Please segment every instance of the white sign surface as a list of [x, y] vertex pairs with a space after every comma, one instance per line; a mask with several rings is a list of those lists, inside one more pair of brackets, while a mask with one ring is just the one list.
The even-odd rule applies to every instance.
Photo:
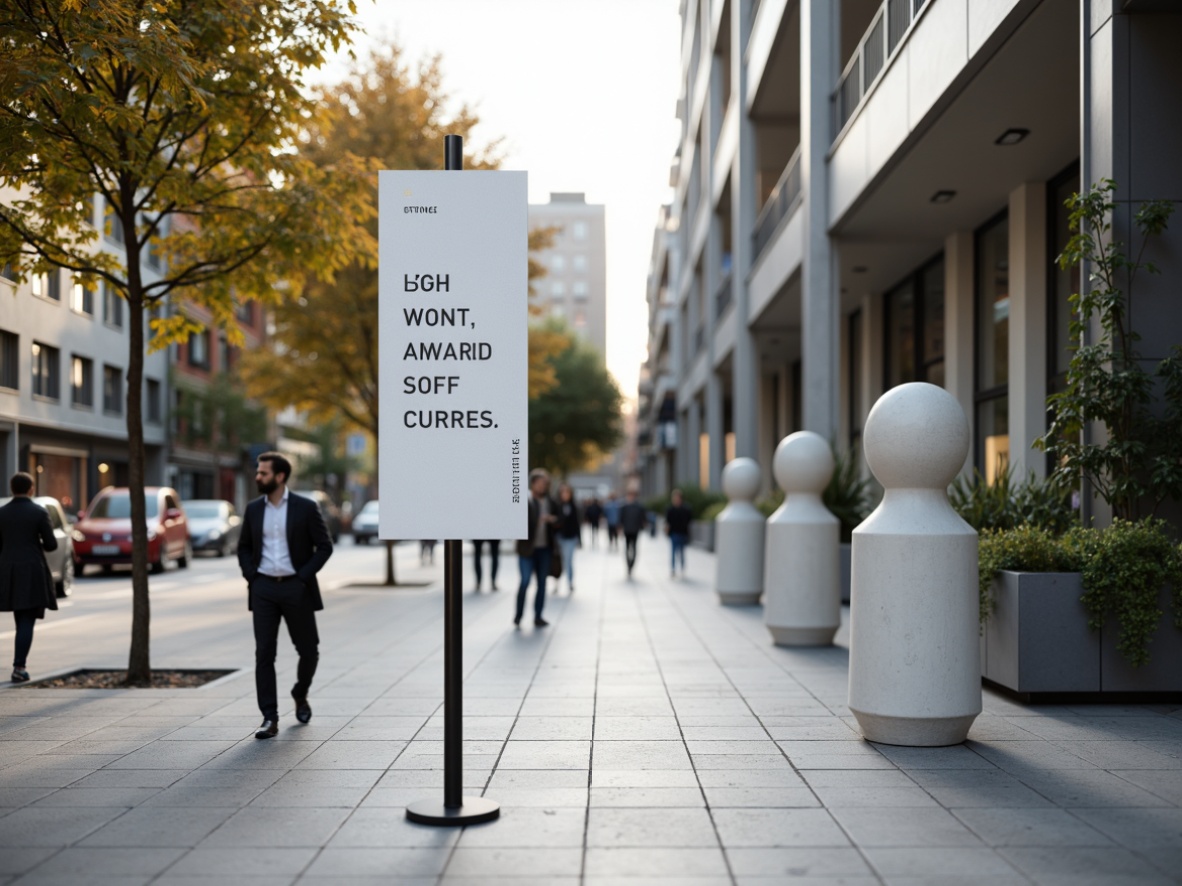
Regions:
[[528, 258], [527, 185], [525, 172], [473, 171], [382, 171], [379, 180], [380, 518], [382, 539], [522, 539], [527, 529], [528, 333]]

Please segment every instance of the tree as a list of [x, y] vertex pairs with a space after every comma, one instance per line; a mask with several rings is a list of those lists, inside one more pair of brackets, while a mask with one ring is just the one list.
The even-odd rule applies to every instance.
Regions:
[[[238, 301], [278, 302], [282, 284], [297, 290], [308, 276], [330, 276], [359, 255], [373, 255], [374, 243], [363, 223], [373, 215], [372, 202], [357, 188], [359, 161], [345, 153], [332, 164], [315, 165], [294, 148], [319, 110], [305, 92], [304, 73], [349, 40], [353, 0], [290, 0], [272, 5], [239, 0], [199, 3], [176, 0], [7, 0], [0, 9], [0, 185], [17, 189], [17, 197], [0, 209], [0, 263], [9, 263], [20, 278], [64, 268], [90, 288], [102, 279], [129, 303], [127, 422], [133, 537], [133, 615], [128, 681], [137, 685], [151, 681], [142, 394], [147, 311], [172, 295], [202, 305], [235, 342], [239, 335], [233, 316]], [[150, 320], [154, 349], [202, 328], [182, 311]], [[159, 275], [143, 271], [149, 254], [162, 258]], [[101, 226], [94, 225], [98, 203], [103, 207]]]
[[[295, 406], [319, 424], [340, 418], [377, 439], [379, 426], [378, 273], [376, 265], [365, 255], [338, 273], [332, 281], [307, 280], [296, 296], [272, 313], [275, 329], [270, 348], [248, 353], [242, 367], [249, 393], [276, 408]], [[332, 163], [342, 152], [370, 159], [370, 169], [440, 169], [445, 134], [461, 135], [466, 143], [479, 118], [465, 105], [449, 117], [444, 110], [448, 103], [437, 55], [412, 68], [404, 60], [400, 46], [393, 44], [373, 49], [342, 83], [326, 88], [317, 96], [323, 111], [309, 131], [303, 154], [316, 165]], [[546, 360], [561, 344], [547, 334], [530, 335], [530, 391], [540, 391], [554, 382]], [[496, 142], [465, 157], [465, 169], [492, 169], [500, 164]], [[530, 232], [529, 248], [533, 253], [549, 247], [554, 231], [548, 228]], [[374, 200], [377, 190], [376, 172], [362, 172], [360, 183]], [[387, 546], [386, 585], [396, 585], [392, 545]], [[543, 275], [546, 268], [531, 258], [530, 279]], [[368, 235], [377, 237], [376, 217], [368, 222]]]
[[545, 467], [562, 475], [581, 469], [606, 455], [622, 441], [622, 396], [615, 382], [606, 369], [601, 355], [591, 346], [576, 336], [565, 333], [562, 326], [552, 321], [541, 327], [552, 334], [562, 334], [566, 339], [566, 346], [550, 361], [555, 373], [555, 384], [530, 402], [529, 420], [531, 464]]

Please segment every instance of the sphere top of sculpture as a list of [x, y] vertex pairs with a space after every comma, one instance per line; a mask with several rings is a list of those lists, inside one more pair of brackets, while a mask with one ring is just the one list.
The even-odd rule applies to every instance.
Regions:
[[831, 479], [835, 465], [830, 445], [819, 435], [809, 431], [799, 431], [784, 438], [777, 446], [773, 461], [773, 470], [777, 483], [787, 494], [802, 493], [821, 494]]
[[969, 429], [963, 410], [957, 400], [942, 388], [926, 383], [909, 383], [890, 389], [878, 400], [867, 418], [863, 434], [864, 450], [869, 467], [884, 488], [927, 488], [944, 490], [963, 466], [969, 449]]
[[758, 492], [760, 484], [760, 470], [758, 465], [753, 459], [745, 457], [739, 457], [732, 460], [724, 467], [721, 477], [722, 488], [729, 501], [753, 501]]

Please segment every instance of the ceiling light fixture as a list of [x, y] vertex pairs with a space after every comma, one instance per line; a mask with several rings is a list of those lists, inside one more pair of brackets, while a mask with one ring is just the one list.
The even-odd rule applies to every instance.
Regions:
[[930, 202], [940, 204], [949, 202], [956, 196], [957, 192], [954, 190], [942, 190], [937, 191], [930, 199]]
[[1023, 128], [1009, 128], [1004, 133], [995, 140], [995, 144], [1001, 146], [1009, 146], [1018, 144], [1028, 136], [1030, 131]]

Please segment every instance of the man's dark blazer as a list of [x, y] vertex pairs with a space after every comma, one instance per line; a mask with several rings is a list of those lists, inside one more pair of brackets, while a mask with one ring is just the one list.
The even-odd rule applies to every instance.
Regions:
[[[310, 594], [314, 610], [324, 609], [316, 574], [329, 559], [333, 548], [331, 538], [316, 502], [289, 490], [287, 501], [287, 540], [290, 557], [297, 576], [303, 582]], [[242, 574], [250, 587], [258, 573], [263, 543], [263, 523], [267, 497], [261, 496], [247, 504], [242, 524], [238, 547], [238, 557]]]
[[[527, 511], [527, 538], [516, 542], [516, 551], [519, 557], [528, 557], [532, 556], [535, 546], [533, 542], [535, 531], [541, 516], [541, 510], [537, 499], [531, 494], [528, 500]], [[557, 523], [550, 523], [548, 536], [549, 548], [554, 549], [557, 545]], [[548, 503], [548, 513], [553, 517], [557, 517], [559, 513], [558, 506], [553, 498], [546, 496]]]
[[27, 496], [14, 496], [9, 503], [0, 508], [0, 611], [39, 610], [38, 618], [43, 617], [45, 608], [57, 610], [56, 594], [52, 577], [44, 552], [55, 550], [58, 545], [47, 511]]

